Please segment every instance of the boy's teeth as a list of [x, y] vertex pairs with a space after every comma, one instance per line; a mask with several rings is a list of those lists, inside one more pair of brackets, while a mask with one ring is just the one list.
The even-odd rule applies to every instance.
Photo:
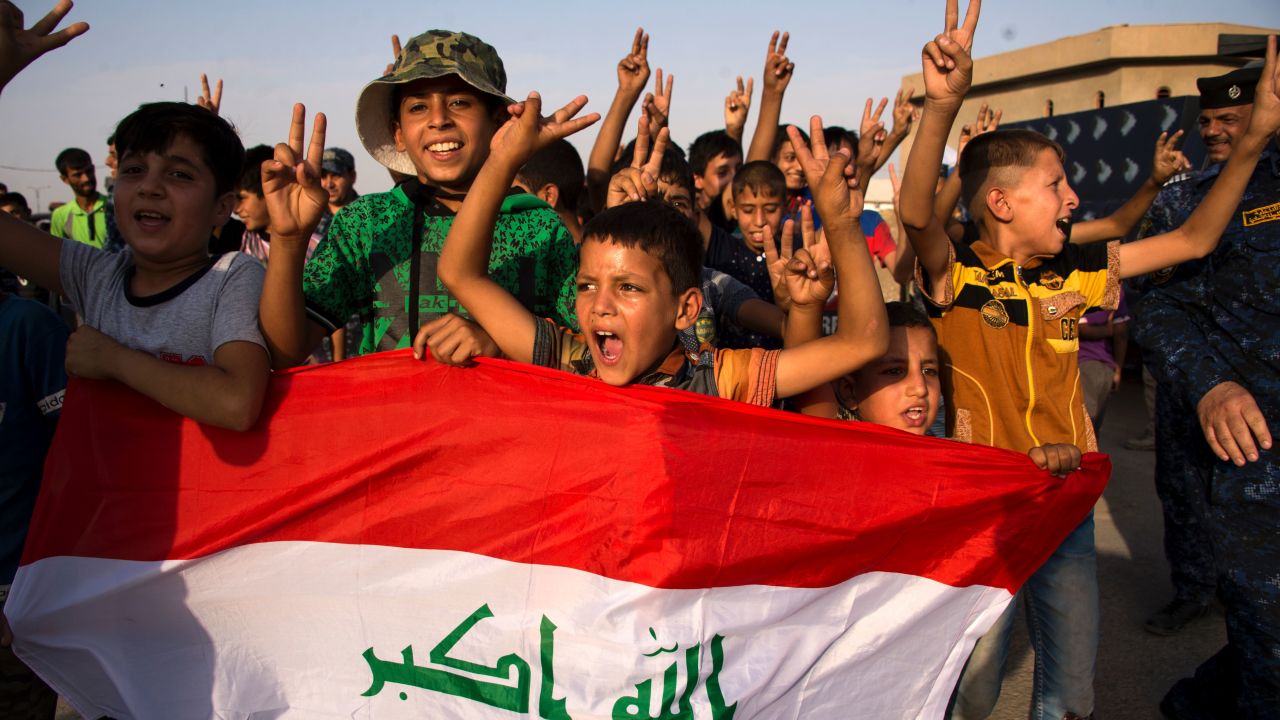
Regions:
[[447, 152], [461, 148], [461, 144], [456, 142], [442, 142], [440, 143], [435, 143], [428, 146], [428, 150], [432, 152]]

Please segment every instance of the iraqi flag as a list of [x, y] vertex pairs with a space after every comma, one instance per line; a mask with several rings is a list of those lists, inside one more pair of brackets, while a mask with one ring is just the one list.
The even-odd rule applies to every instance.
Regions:
[[462, 369], [414, 361], [404, 350], [276, 376], [257, 430], [235, 434], [188, 421], [113, 383], [74, 382], [69, 390], [21, 568], [7, 604], [19, 655], [87, 718], [418, 718], [679, 719], [940, 717], [970, 649], [1028, 577], [1090, 510], [1110, 473], [1105, 456], [1086, 456], [1084, 469], [1064, 481], [1037, 471], [1025, 456], [858, 424], [821, 421], [666, 389], [616, 388], [566, 374], [496, 361]]

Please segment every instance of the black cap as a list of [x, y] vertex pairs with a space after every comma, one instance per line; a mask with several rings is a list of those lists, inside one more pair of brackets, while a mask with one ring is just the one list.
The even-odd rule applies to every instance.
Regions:
[[1197, 85], [1200, 95], [1200, 104], [1202, 109], [1215, 109], [1253, 104], [1255, 89], [1261, 75], [1261, 67], [1251, 65], [1234, 70], [1222, 76], [1197, 79]]

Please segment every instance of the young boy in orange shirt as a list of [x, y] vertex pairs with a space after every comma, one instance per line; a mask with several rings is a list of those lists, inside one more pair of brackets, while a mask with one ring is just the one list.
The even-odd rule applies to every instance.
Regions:
[[586, 102], [581, 96], [546, 120], [540, 118], [541, 100], [535, 92], [526, 102], [510, 107], [512, 118], [495, 136], [493, 149], [452, 229], [440, 261], [440, 276], [509, 358], [592, 375], [612, 385], [638, 383], [674, 386], [767, 406], [775, 399], [800, 393], [836, 378], [884, 353], [887, 340], [884, 312], [843, 172], [848, 157], [839, 154], [829, 159], [824, 145], [801, 153], [821, 207], [833, 220], [826, 233], [833, 263], [797, 250], [787, 278], [794, 313], [810, 313], [808, 325], [815, 321], [834, 280], [831, 265], [843, 286], [868, 290], [841, 295], [840, 313], [847, 319], [837, 334], [780, 351], [684, 349], [677, 336], [696, 321], [700, 308], [701, 235], [687, 218], [663, 203], [630, 203], [606, 210], [587, 223], [581, 248], [576, 309], [581, 335], [534, 317], [486, 275], [494, 219], [502, 197], [522, 163], [541, 146], [591, 124], [597, 116], [572, 119]]

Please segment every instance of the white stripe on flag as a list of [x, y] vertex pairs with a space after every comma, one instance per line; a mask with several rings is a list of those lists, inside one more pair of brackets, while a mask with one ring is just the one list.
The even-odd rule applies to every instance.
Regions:
[[[673, 714], [690, 686], [690, 718], [713, 718], [715, 710], [737, 703], [735, 718], [940, 717], [969, 650], [1012, 599], [1007, 590], [980, 586], [956, 588], [911, 575], [870, 572], [830, 588], [803, 589], [754, 585], [687, 590], [662, 590], [561, 567], [519, 564], [461, 552], [299, 542], [250, 544], [194, 561], [145, 562], [54, 556], [23, 567], [8, 603], [20, 655], [86, 717], [147, 718], [163, 717], [276, 718], [495, 718], [528, 717], [614, 718], [616, 708], [641, 710], [637, 717], [655, 717], [665, 688], [674, 699]], [[447, 693], [460, 686], [489, 688], [491, 704]], [[396, 682], [415, 667], [429, 669], [412, 682]], [[483, 674], [509, 655], [501, 678]], [[371, 698], [361, 694], [373, 689], [376, 669], [386, 682]], [[441, 652], [436, 646], [457, 629], [457, 643]], [[642, 686], [652, 694], [649, 709], [639, 709]], [[512, 698], [524, 698], [527, 707], [512, 713]], [[718, 680], [720, 703], [711, 697], [712, 678]], [[549, 712], [560, 698], [567, 716]], [[546, 666], [555, 669], [552, 683], [544, 678]], [[411, 647], [412, 666], [401, 653]]]

